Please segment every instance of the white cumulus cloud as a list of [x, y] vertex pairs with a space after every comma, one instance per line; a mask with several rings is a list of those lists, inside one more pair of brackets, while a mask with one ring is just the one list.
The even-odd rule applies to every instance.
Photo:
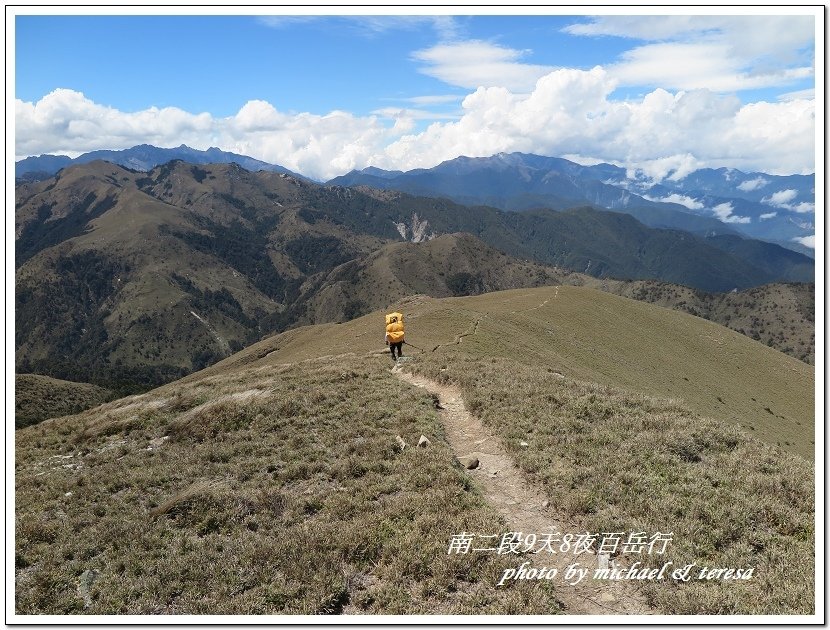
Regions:
[[811, 236], [800, 237], [796, 237], [791, 240], [801, 243], [803, 245], [812, 249], [815, 249], [815, 235], [809, 235]]
[[761, 202], [771, 206], [792, 211], [799, 213], [810, 213], [815, 211], [815, 204], [811, 202], [800, 202], [797, 204], [790, 203], [796, 199], [798, 192], [793, 189], [785, 189], [787, 190], [778, 191], [762, 199]]
[[784, 207], [797, 197], [797, 191], [793, 189], [788, 189], [773, 193], [769, 197], [765, 197], [762, 201], [769, 205], [780, 207]]
[[775, 211], [767, 213], [761, 214], [759, 218], [762, 220], [767, 220], [773, 218], [778, 215]]
[[691, 197], [677, 193], [673, 193], [669, 195], [659, 198], [645, 196], [645, 198], [651, 201], [680, 204], [689, 209], [698, 210], [705, 208], [705, 204]]
[[170, 146], [199, 141], [212, 130], [212, 118], [208, 113], [192, 114], [177, 108], [153, 108], [133, 113], [125, 113], [113, 108], [97, 104], [85, 97], [82, 93], [66, 89], [56, 89], [34, 104], [15, 100], [15, 132], [16, 154], [20, 156], [36, 155], [47, 152], [75, 157], [81, 153], [99, 149], [125, 148], [142, 143]]
[[16, 100], [16, 156], [21, 157], [46, 153], [76, 156], [84, 152], [100, 149], [123, 149], [144, 143], [162, 147], [173, 147], [182, 144], [203, 150], [213, 146], [280, 165], [311, 177], [326, 179], [366, 164], [389, 140], [411, 129], [411, 121], [404, 117], [390, 125], [381, 122], [377, 116], [357, 117], [347, 112], [335, 111], [322, 115], [306, 113], [288, 114], [279, 111], [268, 102], [257, 100], [247, 102], [233, 117], [216, 118], [207, 113], [193, 114], [174, 108], [152, 108], [138, 112], [127, 113], [94, 103], [78, 92], [61, 88], [49, 94], [35, 104]]
[[427, 168], [460, 155], [481, 156], [517, 151], [554, 156], [581, 156], [586, 163], [607, 162], [638, 172], [656, 181], [666, 177], [679, 180], [700, 167], [726, 167], [779, 174], [814, 172], [815, 138], [814, 103], [801, 100], [743, 105], [735, 98], [703, 90], [670, 92], [659, 88], [636, 100], [618, 101], [610, 97], [618, 82], [601, 66], [589, 70], [557, 69], [539, 78], [527, 95], [501, 87], [480, 87], [465, 96], [455, 118], [442, 120], [437, 117], [423, 130], [415, 123], [428, 115], [421, 107], [383, 108], [369, 116], [357, 116], [346, 111], [287, 113], [262, 100], [248, 101], [233, 116], [221, 117], [166, 107], [127, 112], [93, 102], [78, 91], [58, 89], [36, 102], [15, 101], [15, 154], [19, 158], [47, 153], [71, 155], [99, 149], [122, 149], [144, 143], [168, 148], [185, 144], [200, 150], [215, 146], [286, 167], [314, 178], [327, 179], [367, 165], [399, 170]]
[[760, 176], [754, 179], [747, 180], [738, 185], [737, 188], [745, 192], [749, 192], [763, 187], [769, 183], [770, 181]]
[[[588, 71], [565, 69], [556, 70], [539, 79], [533, 92], [527, 98], [503, 88], [480, 88], [463, 100], [460, 121], [432, 125], [422, 133], [405, 136], [388, 146], [382, 159], [398, 168], [428, 167], [459, 155], [480, 156], [516, 151], [553, 155], [575, 155], [636, 168], [655, 181], [668, 176], [679, 180], [698, 168], [727, 166], [747, 170], [786, 174], [812, 172], [815, 140], [812, 107], [805, 108], [803, 101], [776, 103], [761, 108], [704, 90], [671, 93], [661, 88], [647, 94], [641, 100], [617, 101], [610, 97], [617, 83], [601, 66]], [[786, 136], [779, 133], [781, 119], [792, 121]]]
[[811, 202], [801, 202], [794, 205], [789, 208], [795, 212], [800, 213], [815, 213], [815, 204]]
[[716, 205], [711, 209], [718, 219], [725, 223], [729, 223], [746, 224], [751, 222], [751, 218], [732, 214], [734, 208], [730, 201]]

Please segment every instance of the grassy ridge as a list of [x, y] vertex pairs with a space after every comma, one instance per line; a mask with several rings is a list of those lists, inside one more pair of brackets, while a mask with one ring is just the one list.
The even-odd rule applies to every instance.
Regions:
[[[697, 317], [584, 287], [562, 286], [496, 292], [468, 298], [431, 299], [424, 296], [406, 299], [389, 306], [404, 313], [407, 319], [407, 341], [427, 351], [448, 352], [451, 347], [472, 357], [502, 357], [545, 368], [550, 367], [570, 377], [658, 397], [682, 400], [695, 413], [741, 427], [763, 441], [812, 460], [814, 456], [814, 368], [722, 326]], [[207, 369], [206, 373], [220, 374], [234, 365], [295, 361], [325, 355], [382, 350], [382, 316], [375, 313], [344, 323], [299, 328], [261, 342]], [[456, 337], [472, 330], [458, 345]], [[405, 352], [418, 354], [418, 350], [405, 346]]]
[[[122, 399], [72, 417], [49, 421], [16, 432], [16, 605], [18, 613], [420, 613], [555, 613], [560, 607], [549, 583], [523, 583], [495, 589], [500, 571], [516, 562], [490, 554], [446, 555], [448, 538], [461, 531], [497, 532], [503, 525], [452, 458], [429, 394], [409, 388], [389, 375], [390, 359], [382, 350], [382, 317], [377, 313], [346, 323], [301, 328], [260, 342], [205, 370], [141, 396]], [[810, 613], [813, 605], [813, 471], [809, 461], [783, 451], [811, 439], [812, 368], [798, 361], [705, 320], [583, 288], [552, 287], [441, 300], [415, 296], [394, 305], [406, 315], [408, 340], [424, 349], [410, 365], [432, 378], [460, 383], [469, 406], [510, 448], [519, 466], [545, 488], [552, 505], [592, 531], [674, 531], [670, 561], [756, 570], [751, 581], [645, 585], [650, 602], [668, 613]], [[756, 439], [786, 422], [791, 443], [770, 446]], [[395, 452], [395, 434], [414, 444], [421, 433], [430, 437], [433, 447]], [[707, 404], [739, 413], [757, 429], [743, 431], [729, 413], [704, 414]], [[758, 414], [743, 398], [777, 411]]]
[[673, 542], [665, 558], [627, 554], [626, 566], [638, 560], [658, 566], [667, 559], [679, 567], [694, 562], [700, 567], [754, 568], [754, 577], [747, 581], [646, 582], [647, 599], [666, 614], [809, 614], [814, 608], [814, 484], [810, 463], [768, 446], [738, 430], [710, 419], [700, 418], [676, 402], [650, 398], [558, 376], [553, 372], [506, 359], [471, 359], [453, 351], [445, 356], [431, 354], [412, 364], [414, 370], [436, 380], [460, 384], [470, 408], [500, 437], [521, 468], [544, 487], [552, 504], [593, 532], [674, 532]]
[[[434, 613], [555, 613], [560, 607], [548, 583], [496, 589], [497, 576], [513, 561], [490, 554], [447, 555], [450, 536], [463, 531], [500, 531], [499, 517], [483, 503], [465, 472], [454, 462], [430, 399], [404, 386], [388, 373], [386, 360], [351, 356], [263, 370], [253, 369], [167, 386], [144, 396], [121, 399], [96, 410], [21, 430], [16, 435], [16, 611], [21, 614], [146, 614], [169, 613], [217, 614]], [[430, 437], [433, 446], [395, 451], [397, 434], [413, 445], [422, 433]]]
[[[814, 450], [814, 376], [812, 367], [727, 329], [695, 317], [630, 300], [615, 298], [589, 290], [563, 286], [559, 289], [545, 288], [530, 292], [512, 292], [510, 301], [474, 297], [466, 305], [493, 316], [482, 320], [477, 336], [465, 340], [465, 349], [480, 356], [526, 357], [528, 362], [561, 367], [563, 373], [582, 379], [656, 396], [682, 399], [699, 414], [739, 425], [765, 441], [812, 459]], [[507, 339], [512, 347], [500, 348]]]

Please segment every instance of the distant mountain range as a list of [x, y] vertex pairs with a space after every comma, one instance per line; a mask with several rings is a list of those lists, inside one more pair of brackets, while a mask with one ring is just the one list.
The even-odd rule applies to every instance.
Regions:
[[[815, 233], [814, 206], [814, 175], [775, 176], [763, 173], [746, 173], [733, 169], [701, 169], [681, 177], [674, 172], [657, 184], [644, 176], [610, 164], [585, 166], [560, 158], [518, 153], [501, 153], [490, 157], [459, 157], [432, 168], [401, 172], [370, 167], [329, 180], [328, 185], [345, 186], [362, 185], [380, 189], [395, 190], [419, 196], [444, 197], [464, 205], [484, 205], [511, 211], [544, 208], [562, 210], [580, 206], [589, 206], [630, 214], [649, 227], [679, 229], [703, 236], [738, 234], [775, 243], [813, 257], [814, 251], [795, 240]], [[169, 149], [141, 145], [121, 151], [95, 151], [73, 158], [49, 155], [27, 158], [15, 164], [17, 182], [44, 180], [69, 165], [87, 163], [101, 159], [138, 171], [148, 171], [173, 159], [195, 164], [236, 163], [247, 170], [286, 173], [298, 178], [306, 178], [283, 167], [215, 148], [199, 151], [183, 145]]]
[[43, 155], [36, 157], [28, 157], [15, 163], [15, 176], [17, 181], [39, 181], [52, 177], [60, 170], [72, 165], [89, 163], [98, 160], [104, 160], [136, 171], [148, 171], [162, 164], [175, 160], [180, 160], [194, 164], [229, 163], [236, 163], [247, 170], [256, 171], [261, 170], [288, 174], [302, 178], [302, 176], [278, 165], [271, 164], [246, 156], [223, 151], [214, 147], [202, 151], [191, 148], [183, 144], [175, 148], [160, 148], [150, 145], [145, 144], [122, 150], [101, 150], [85, 153], [76, 158], [60, 155]]
[[[542, 267], [575, 270], [599, 278], [657, 279], [710, 291], [727, 291], [783, 281], [813, 281], [813, 260], [781, 247], [726, 234], [706, 238], [681, 231], [649, 228], [628, 215], [588, 208], [510, 212], [364, 187], [325, 186], [282, 173], [248, 171], [235, 164], [197, 165], [176, 160], [143, 173], [102, 161], [68, 167], [49, 180], [16, 186], [16, 359], [18, 371], [97, 383], [116, 389], [163, 382], [209, 364], [268, 334], [306, 322], [335, 321], [358, 316], [398, 296], [400, 290], [456, 295], [555, 282], [559, 271]], [[372, 255], [385, 249], [389, 272], [372, 270]], [[388, 249], [394, 243], [422, 245], [413, 253]], [[472, 236], [448, 241], [437, 238], [462, 232]]]
[[517, 153], [501, 153], [487, 158], [461, 157], [444, 162], [435, 167], [404, 172], [368, 168], [335, 178], [328, 183], [349, 186], [362, 185], [426, 196], [443, 196], [463, 204], [483, 204], [506, 210], [523, 210], [542, 207], [563, 209], [586, 204], [629, 214], [651, 227], [681, 229], [703, 235], [734, 233], [774, 242], [812, 256], [812, 251], [792, 240], [814, 234], [814, 175], [775, 176], [763, 173], [745, 173], [732, 169], [701, 169], [683, 177], [669, 177], [656, 185], [641, 174], [630, 174], [625, 169], [608, 164], [584, 166], [564, 159]]

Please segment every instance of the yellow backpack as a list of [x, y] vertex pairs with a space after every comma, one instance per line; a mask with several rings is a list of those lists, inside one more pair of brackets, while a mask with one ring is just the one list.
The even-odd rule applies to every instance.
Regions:
[[403, 325], [403, 314], [398, 312], [393, 312], [385, 316], [386, 320], [386, 325], [397, 322], [400, 322], [401, 325]]
[[397, 312], [386, 314], [386, 331], [387, 341], [394, 343], [400, 342], [404, 340], [404, 332], [403, 315]]

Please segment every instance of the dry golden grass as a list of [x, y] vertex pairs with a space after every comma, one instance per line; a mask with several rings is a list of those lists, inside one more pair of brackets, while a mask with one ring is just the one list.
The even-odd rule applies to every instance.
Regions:
[[[450, 536], [463, 531], [500, 531], [499, 517], [484, 503], [446, 445], [431, 399], [411, 391], [389, 374], [387, 358], [341, 357], [268, 370], [239, 371], [220, 379], [211, 377], [105, 405], [105, 409], [46, 423], [16, 432], [16, 611], [20, 614], [161, 614], [494, 613], [556, 613], [560, 607], [550, 584], [497, 589], [495, 582], [512, 560], [491, 555], [447, 555]], [[413, 445], [422, 433], [431, 437], [431, 448], [395, 450], [397, 434]], [[87, 608], [77, 586], [87, 569], [99, 572], [89, 589], [90, 604]]]
[[[589, 532], [673, 532], [673, 544], [664, 559], [681, 566], [695, 562], [699, 567], [754, 568], [754, 578], [746, 581], [649, 582], [644, 586], [648, 600], [660, 610], [672, 614], [811, 614], [815, 606], [814, 579], [814, 480], [812, 466], [803, 459], [766, 445], [734, 427], [695, 415], [678, 401], [662, 400], [562, 377], [549, 369], [524, 365], [508, 359], [465, 359], [432, 355], [412, 364], [414, 370], [439, 381], [460, 384], [470, 409], [495, 431], [529, 477], [544, 485], [551, 504], [582, 523]], [[652, 557], [632, 555], [625, 558], [627, 564]]]
[[[460, 356], [509, 358], [525, 364], [547, 366], [573, 378], [663, 398], [680, 399], [694, 412], [745, 429], [764, 442], [813, 460], [815, 454], [815, 368], [711, 321], [584, 287], [563, 286], [497, 292], [468, 298], [433, 299], [421, 295], [389, 305], [407, 316], [407, 341], [429, 352], [439, 345], [441, 353], [456, 353]], [[351, 352], [366, 353], [382, 349], [382, 313], [374, 313], [346, 323], [303, 327], [263, 341], [207, 369], [205, 373], [221, 375], [242, 365], [265, 366]], [[477, 332], [458, 343], [458, 336], [473, 329]], [[420, 356], [419, 351], [405, 345], [404, 352]]]
[[765, 285], [733, 293], [707, 293], [686, 287], [653, 281], [614, 281], [602, 282], [594, 280], [597, 285], [610, 292], [689, 313], [720, 324], [809, 364], [815, 365], [815, 285], [806, 283], [781, 283]]
[[[51, 420], [16, 432], [15, 606], [18, 613], [190, 613], [201, 614], [384, 613], [535, 614], [559, 611], [556, 590], [547, 582], [494, 587], [503, 569], [516, 563], [496, 555], [447, 555], [449, 537], [462, 531], [497, 533], [504, 525], [453, 459], [429, 394], [409, 388], [389, 374], [391, 362], [382, 345], [382, 318], [375, 314], [345, 324], [303, 328], [264, 341], [208, 369], [144, 395], [114, 401], [72, 417]], [[667, 613], [810, 613], [814, 605], [814, 503], [812, 463], [782, 450], [811, 439], [812, 370], [807, 365], [706, 321], [593, 291], [564, 287], [446, 300], [411, 298], [393, 306], [407, 316], [407, 339], [423, 349], [409, 365], [431, 377], [460, 383], [468, 405], [504, 442], [528, 477], [543, 485], [552, 504], [592, 531], [674, 531], [668, 561], [756, 569], [748, 583], [646, 584], [648, 600]], [[432, 447], [397, 449], [397, 434], [413, 445], [422, 433], [432, 439]], [[86, 570], [99, 571], [86, 599], [77, 588]], [[757, 440], [786, 429], [787, 440]]]

